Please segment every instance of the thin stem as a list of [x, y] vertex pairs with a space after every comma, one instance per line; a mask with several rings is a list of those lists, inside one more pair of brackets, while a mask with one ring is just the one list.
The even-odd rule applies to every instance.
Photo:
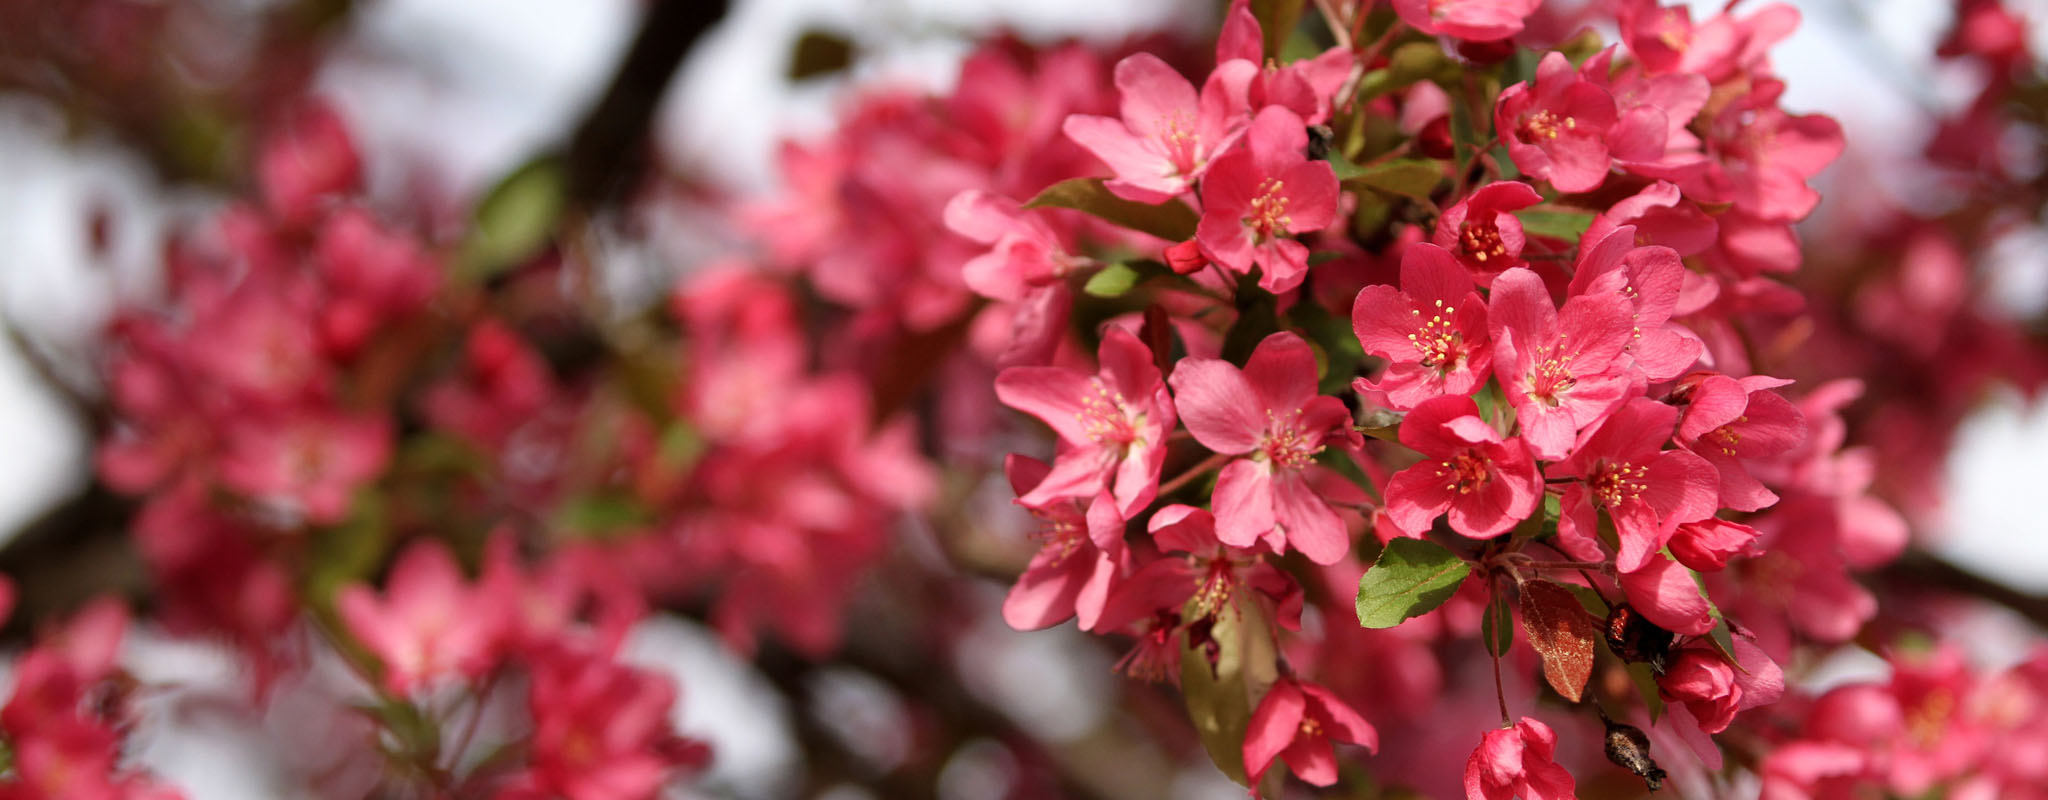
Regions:
[[1342, 21], [1340, 13], [1333, 4], [1334, 0], [1316, 0], [1316, 6], [1324, 18], [1326, 25], [1330, 29], [1338, 47], [1348, 50], [1352, 49], [1352, 41], [1349, 27]]
[[[1488, 649], [1492, 659], [1493, 676], [1496, 690], [1496, 697], [1501, 717], [1503, 728], [1512, 726], [1511, 719], [1505, 697], [1503, 682], [1501, 672], [1501, 655], [1493, 652], [1490, 643]], [[1498, 585], [1494, 584], [1493, 593], [1498, 594]], [[1493, 603], [1490, 599], [1488, 608], [1492, 608]]]
[[1217, 453], [1205, 459], [1177, 476], [1162, 484], [1157, 491], [1157, 495], [1162, 497], [1185, 485], [1199, 476], [1219, 467], [1235, 456], [1229, 454]]

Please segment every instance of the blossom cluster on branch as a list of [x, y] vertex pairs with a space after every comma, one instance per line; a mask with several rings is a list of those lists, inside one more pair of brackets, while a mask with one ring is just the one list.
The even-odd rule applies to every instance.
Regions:
[[[2038, 389], [2048, 347], [1984, 297], [1980, 252], [2038, 218], [2040, 164], [1996, 153], [2042, 128], [2048, 99], [2018, 18], [1992, 0], [1962, 0], [1941, 57], [1988, 74], [1979, 100], [1941, 125], [1911, 177], [1965, 199], [1942, 213], [1832, 197], [1852, 214], [1816, 219], [1816, 178], [1846, 152], [1836, 120], [1787, 110], [1769, 52], [1800, 24], [1791, 6], [1740, 2], [1702, 19], [1652, 0], [1545, 4], [1535, 0], [1234, 0], [1211, 49], [1149, 38], [1107, 49], [995, 39], [969, 55], [950, 94], [864, 89], [827, 136], [782, 146], [783, 189], [748, 201], [648, 178], [619, 220], [561, 208], [559, 165], [536, 161], [479, 201], [468, 224], [364, 190], [365, 160], [342, 114], [310, 98], [263, 135], [250, 161], [254, 195], [182, 227], [164, 249], [162, 296], [125, 301], [108, 329], [100, 370], [113, 420], [97, 445], [97, 478], [138, 502], [126, 533], [148, 576], [150, 633], [225, 643], [249, 672], [248, 708], [320, 709], [291, 721], [295, 776], [320, 796], [635, 799], [696, 779], [717, 754], [674, 728], [678, 682], [627, 654], [634, 629], [657, 613], [701, 619], [740, 656], [823, 664], [862, 646], [954, 653], [980, 614], [1028, 631], [1072, 623], [1115, 652], [1118, 672], [1180, 697], [1184, 748], [1262, 797], [1299, 796], [1307, 785], [1375, 797], [1399, 788], [1479, 800], [1625, 794], [1676, 783], [1689, 795], [2023, 797], [2039, 791], [2048, 724], [2048, 655], [1999, 671], [1974, 667], [1942, 628], [1967, 610], [1869, 579], [1905, 552], [1939, 504], [1930, 477], [1963, 415], [1995, 384]], [[130, 612], [105, 599], [40, 630], [0, 715], [0, 798], [176, 798], [125, 750], [154, 692], [119, 663]], [[709, 215], [733, 247], [686, 269], [663, 301], [614, 304], [607, 280], [619, 239], [682, 214]], [[1876, 650], [1892, 674], [1811, 694], [1799, 680], [1829, 651]], [[1006, 736], [1036, 769], [1060, 760]]]

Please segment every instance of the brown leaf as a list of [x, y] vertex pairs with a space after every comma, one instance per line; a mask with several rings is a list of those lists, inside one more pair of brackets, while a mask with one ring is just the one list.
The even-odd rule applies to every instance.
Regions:
[[1570, 591], [1552, 582], [1541, 580], [1530, 580], [1521, 585], [1521, 619], [1531, 643], [1543, 660], [1545, 678], [1560, 695], [1573, 702], [1579, 702], [1589, 678], [1594, 660], [1594, 640], [1600, 634], [1594, 621]]

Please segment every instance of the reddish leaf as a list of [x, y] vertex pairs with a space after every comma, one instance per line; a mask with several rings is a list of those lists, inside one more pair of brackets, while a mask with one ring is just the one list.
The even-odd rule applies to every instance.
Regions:
[[1560, 695], [1573, 702], [1578, 702], [1589, 679], [1594, 659], [1594, 642], [1599, 633], [1595, 622], [1569, 590], [1550, 581], [1530, 580], [1523, 584], [1520, 604], [1523, 625], [1531, 643], [1543, 660], [1545, 678]]

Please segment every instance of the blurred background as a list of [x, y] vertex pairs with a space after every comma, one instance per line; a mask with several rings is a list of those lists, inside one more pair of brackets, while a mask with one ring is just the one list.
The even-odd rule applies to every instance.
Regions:
[[[95, 341], [117, 301], [150, 296], [166, 230], [218, 208], [247, 186], [239, 156], [273, 98], [309, 86], [347, 117], [369, 170], [369, 195], [428, 197], [452, 219], [510, 171], [567, 140], [610, 80], [649, 7], [639, 0], [0, 0], [0, 312], [10, 333], [0, 347], [0, 539], [36, 521], [88, 483], [90, 431], [68, 394], [93, 391]], [[1073, 38], [1109, 43], [1161, 29], [1199, 36], [1214, 24], [1215, 3], [1174, 0], [739, 0], [692, 49], [655, 109], [661, 168], [740, 197], [774, 188], [777, 144], [828, 129], [850, 87], [884, 84], [943, 91], [978, 38], [1003, 30], [1038, 44]], [[1850, 153], [1820, 180], [1821, 190], [1879, 191], [1906, 207], [1932, 201], [1882, 168], [1888, 158], [1918, 151], [1932, 135], [1927, 112], [1968, 104], [1978, 79], [1937, 66], [1933, 47], [1950, 25], [1947, 0], [1793, 0], [1806, 22], [1772, 57], [1789, 86], [1785, 107], [1835, 115], [1849, 132]], [[1933, 552], [2025, 591], [2048, 592], [2048, 516], [2039, 511], [2048, 476], [2048, 408], [2010, 393], [1993, 396], [1967, 419], [1948, 463]], [[720, 754], [701, 792], [771, 798], [790, 791], [797, 750], [782, 698], [702, 627], [671, 619], [649, 623], [633, 639], [635, 660], [683, 676], [682, 731], [709, 740]], [[1069, 628], [1016, 635], [990, 614], [974, 662], [959, 665], [972, 690], [1047, 741], [1070, 741], [1094, 728], [1113, 678], [1105, 655]], [[196, 798], [230, 800], [279, 796], [262, 770], [264, 741], [214, 719], [152, 738], [145, 759]], [[1991, 294], [2015, 318], [2039, 318], [2048, 303], [2048, 235], [2037, 221], [1994, 252]], [[899, 713], [869, 676], [849, 671], [812, 687], [822, 716], [857, 732], [901, 730]], [[939, 784], [948, 800], [1000, 796], [1010, 766], [1001, 747], [956, 755]], [[191, 681], [233, 681], [228, 659], [201, 646], [144, 640], [150, 671]], [[652, 232], [667, 253], [716, 252], [720, 233], [676, 220]], [[1204, 765], [1173, 780], [1174, 798], [1239, 797], [1244, 791]], [[687, 260], [650, 255], [620, 277], [621, 292], [669, 281]], [[867, 734], [864, 755], [885, 763], [905, 741]], [[1974, 637], [1992, 660], [2016, 655], [2016, 638]], [[2048, 20], [2048, 0], [2017, 3], [2032, 20]], [[2035, 51], [2048, 50], [2048, 23], [2031, 28]], [[1827, 225], [1838, 204], [1825, 201], [1811, 226]], [[1700, 13], [1724, 3], [1693, 2]]]

